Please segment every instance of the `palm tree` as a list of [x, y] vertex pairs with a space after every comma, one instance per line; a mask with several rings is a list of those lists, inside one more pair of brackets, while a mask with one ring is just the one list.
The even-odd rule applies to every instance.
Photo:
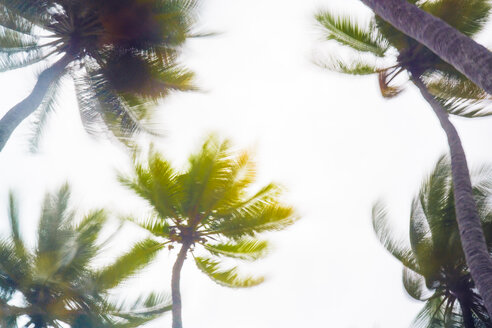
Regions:
[[37, 232], [37, 247], [33, 250], [29, 250], [20, 233], [16, 203], [12, 194], [10, 195], [9, 218], [11, 226], [11, 237], [0, 239], [0, 327], [16, 328], [18, 319], [26, 321], [25, 327], [43, 328], [48, 327], [61, 327], [62, 323], [75, 327], [137, 327], [157, 317], [172, 308], [162, 295], [154, 294], [139, 298], [136, 302], [119, 302], [109, 297], [110, 291], [126, 279], [131, 277], [150, 262], [161, 247], [157, 242], [148, 239], [137, 244], [128, 252], [120, 256], [111, 264], [99, 269], [94, 269], [93, 261], [104, 245], [97, 241], [106, 217], [103, 211], [94, 211], [84, 217], [77, 225], [74, 221], [74, 212], [69, 209], [68, 202], [70, 194], [68, 186], [64, 186], [54, 195], [46, 195]]
[[46, 115], [53, 107], [59, 80], [68, 74], [74, 80], [81, 118], [86, 131], [91, 134], [110, 132], [123, 141], [137, 131], [153, 132], [138, 121], [146, 116], [147, 103], [166, 95], [170, 90], [191, 90], [192, 73], [175, 64], [179, 48], [191, 33], [196, 1], [192, 0], [83, 0], [0, 0], [0, 71], [12, 70], [42, 62], [51, 63], [39, 76], [36, 85], [29, 96], [9, 110], [0, 121], [0, 152], [11, 134], [22, 121], [38, 109], [37, 132], [41, 131]]
[[240, 276], [237, 267], [227, 269], [222, 262], [223, 257], [252, 261], [264, 255], [267, 250], [268, 243], [257, 238], [258, 233], [283, 229], [294, 222], [292, 208], [279, 203], [280, 188], [274, 184], [269, 184], [252, 195], [248, 195], [248, 189], [255, 179], [255, 169], [248, 153], [233, 154], [228, 141], [219, 143], [215, 137], [209, 137], [198, 154], [190, 156], [188, 169], [183, 172], [177, 171], [155, 151], [150, 151], [147, 164], [135, 163], [135, 177], [120, 177], [121, 182], [150, 204], [154, 213], [148, 220], [136, 222], [156, 236], [165, 240], [161, 245], [168, 245], [171, 249], [176, 243], [181, 245], [172, 273], [173, 328], [182, 328], [181, 314], [180, 273], [187, 254], [191, 253], [198, 268], [214, 281], [221, 285], [234, 288], [255, 286], [264, 280], [260, 277]]
[[[484, 47], [454, 28], [453, 24], [447, 21], [442, 17], [438, 18], [431, 11], [431, 15], [414, 4], [418, 1], [412, 0], [360, 0], [369, 7], [379, 16], [407, 35], [417, 40], [431, 50], [441, 58], [452, 65], [480, 87], [492, 95], [492, 53]], [[462, 15], [461, 19], [467, 19], [466, 15]], [[456, 11], [457, 15], [461, 12]]]
[[[431, 106], [447, 136], [451, 157], [455, 201], [458, 224], [465, 256], [473, 278], [488, 310], [492, 314], [492, 260], [488, 253], [473, 195], [466, 158], [458, 133], [449, 119], [449, 114], [470, 117], [486, 116], [492, 114], [484, 105], [488, 104], [490, 96], [423, 45], [400, 32], [377, 16], [373, 17], [370, 26], [364, 29], [354, 23], [352, 19], [343, 17], [337, 18], [329, 12], [324, 12], [317, 15], [318, 22], [324, 26], [327, 32], [327, 37], [353, 49], [366, 56], [372, 57], [377, 63], [372, 63], [362, 59], [349, 64], [337, 59], [325, 66], [340, 72], [352, 74], [378, 74], [381, 89], [383, 96], [392, 97], [400, 93], [401, 87], [394, 85], [395, 77], [406, 71], [425, 99]], [[466, 35], [471, 36], [479, 32], [486, 22], [491, 6], [487, 0], [459, 1], [451, 0], [417, 2], [422, 9], [442, 19]], [[391, 66], [383, 65], [378, 61], [393, 59]]]
[[[373, 207], [373, 226], [377, 236], [386, 249], [404, 265], [403, 276], [403, 284], [409, 295], [418, 300], [427, 302], [413, 324], [417, 327], [492, 327], [492, 323], [480, 297], [471, 278], [461, 245], [456, 218], [451, 169], [449, 157], [442, 156], [429, 176], [421, 185], [419, 195], [413, 199], [410, 218], [410, 247], [403, 242], [395, 239], [388, 223], [386, 211], [380, 202]], [[492, 208], [489, 201], [492, 194], [492, 166], [483, 166], [474, 173], [473, 192], [481, 218], [482, 227], [486, 233], [488, 250], [492, 250]]]

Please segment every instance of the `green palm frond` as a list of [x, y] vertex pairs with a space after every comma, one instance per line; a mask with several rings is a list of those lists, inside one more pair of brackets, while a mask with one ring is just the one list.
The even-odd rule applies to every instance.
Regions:
[[27, 35], [32, 35], [33, 23], [25, 19], [21, 16], [13, 12], [6, 7], [3, 2], [0, 2], [0, 25], [13, 31], [21, 33]]
[[36, 111], [34, 119], [32, 123], [32, 135], [29, 140], [30, 148], [30, 153], [37, 153], [39, 149], [39, 145], [45, 131], [48, 120], [49, 115], [54, 111], [58, 104], [59, 91], [61, 86], [61, 83], [63, 76], [59, 76], [52, 84], [49, 89], [44, 98], [41, 104]]
[[430, 296], [430, 291], [426, 289], [425, 283], [425, 279], [419, 274], [406, 267], [403, 267], [403, 273], [402, 275], [403, 285], [407, 293], [413, 298], [417, 300], [423, 301], [427, 300]]
[[141, 295], [134, 301], [130, 302], [126, 301], [117, 303], [119, 305], [115, 305], [113, 310], [108, 311], [116, 320], [110, 327], [125, 328], [136, 328], [160, 316], [164, 313], [170, 311], [172, 307], [171, 301], [169, 295], [164, 293], [151, 293], [146, 296]]
[[245, 277], [239, 276], [237, 266], [230, 269], [226, 269], [222, 268], [219, 261], [214, 261], [213, 259], [200, 257], [195, 257], [195, 262], [198, 268], [210, 278], [215, 282], [221, 285], [232, 288], [243, 288], [255, 286], [263, 282], [265, 278], [260, 277], [243, 276]]
[[119, 284], [123, 281], [133, 276], [137, 272], [150, 263], [157, 254], [158, 251], [163, 248], [162, 244], [151, 239], [147, 239], [138, 243], [128, 252], [120, 257], [112, 264], [98, 271], [96, 275], [98, 289], [103, 290], [111, 289]]
[[487, 0], [470, 0], [466, 1], [454, 0], [438, 0], [436, 1], [424, 1], [421, 6], [422, 9], [443, 20], [462, 33], [468, 36], [475, 35], [483, 29], [488, 20], [490, 12], [492, 8], [491, 3]]
[[358, 51], [365, 52], [369, 52], [379, 57], [383, 57], [388, 49], [388, 45], [383, 38], [382, 38], [371, 29], [369, 28], [362, 28], [354, 22], [354, 19], [347, 17], [334, 15], [332, 12], [324, 11], [315, 15], [316, 19], [325, 29], [327, 39], [336, 41], [343, 45], [348, 46]]
[[319, 66], [328, 70], [340, 73], [354, 75], [367, 75], [380, 73], [381, 69], [374, 64], [360, 59], [351, 60], [350, 63], [347, 63], [342, 59], [332, 56], [323, 60], [319, 60], [315, 63]]
[[43, 204], [42, 213], [38, 227], [38, 239], [37, 253], [47, 253], [58, 250], [63, 249], [66, 243], [73, 235], [73, 233], [67, 229], [67, 223], [73, 219], [74, 212], [69, 209], [68, 204], [70, 196], [70, 187], [66, 184], [55, 194], [46, 196]]
[[492, 97], [485, 92], [469, 80], [461, 76], [457, 76], [445, 74], [435, 74], [425, 79], [426, 85], [430, 93], [434, 95], [437, 100], [449, 114], [471, 118], [476, 117], [483, 117], [492, 115]]
[[372, 212], [372, 225], [377, 237], [383, 246], [397, 259], [405, 266], [419, 273], [419, 270], [416, 261], [410, 248], [404, 245], [404, 242], [393, 239], [393, 232], [389, 224], [387, 216], [387, 211], [381, 202], [377, 202], [373, 205]]
[[34, 49], [28, 51], [10, 54], [6, 53], [0, 53], [0, 72], [4, 72], [10, 70], [26, 67], [37, 63], [45, 59], [47, 56], [43, 54], [43, 52], [38, 49]]
[[217, 256], [224, 256], [244, 260], [253, 261], [258, 259], [264, 256], [268, 250], [268, 242], [259, 240], [252, 238], [244, 238], [236, 241], [218, 244], [204, 244], [205, 249]]
[[178, 174], [172, 167], [170, 163], [165, 160], [156, 152], [151, 150], [148, 157], [148, 166], [138, 162], [134, 162], [134, 167], [136, 179], [129, 179], [120, 174], [119, 179], [121, 183], [131, 189], [141, 197], [150, 203], [162, 218], [173, 217], [178, 217], [182, 211], [181, 204], [184, 192], [182, 187], [178, 182]]
[[412, 327], [419, 328], [425, 328], [440, 327], [442, 323], [444, 315], [443, 312], [442, 305], [444, 301], [442, 297], [433, 297], [428, 300], [425, 304], [423, 308], [417, 315], [412, 324]]
[[19, 218], [16, 199], [13, 192], [9, 192], [9, 198], [8, 217], [10, 222], [11, 232], [11, 237], [15, 251], [17, 257], [19, 262], [24, 267], [29, 267], [30, 263], [30, 257], [27, 251], [23, 240], [20, 231], [19, 222]]
[[142, 228], [148, 231], [154, 235], [160, 237], [169, 238], [170, 236], [171, 226], [168, 221], [160, 218], [154, 215], [153, 215], [148, 218], [144, 219], [126, 218], [128, 220], [138, 225]]

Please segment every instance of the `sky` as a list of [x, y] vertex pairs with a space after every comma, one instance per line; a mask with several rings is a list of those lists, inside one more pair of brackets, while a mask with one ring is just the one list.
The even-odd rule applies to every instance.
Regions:
[[[370, 12], [357, 0], [268, 0], [204, 0], [200, 10], [197, 31], [216, 32], [215, 36], [190, 40], [183, 50], [182, 62], [196, 72], [199, 92], [173, 94], [159, 104], [156, 120], [166, 136], [154, 145], [178, 167], [184, 165], [189, 154], [197, 149], [210, 132], [231, 139], [236, 147], [251, 149], [258, 164], [258, 187], [274, 181], [287, 187], [286, 200], [295, 207], [300, 218], [290, 229], [266, 235], [274, 247], [268, 257], [244, 268], [244, 272], [267, 275], [266, 283], [251, 289], [228, 289], [217, 285], [199, 272], [192, 261], [185, 262], [182, 275], [183, 321], [187, 328], [275, 328], [312, 327], [379, 328], [408, 327], [422, 305], [406, 295], [401, 282], [401, 265], [384, 250], [371, 230], [371, 205], [380, 198], [386, 203], [396, 230], [404, 237], [407, 230], [411, 200], [439, 157], [447, 150], [445, 136], [431, 110], [411, 84], [407, 83], [405, 92], [395, 99], [385, 100], [380, 95], [376, 77], [350, 77], [327, 71], [313, 64], [315, 59], [340, 48], [324, 40], [313, 18], [315, 12], [322, 8], [355, 15], [366, 21]], [[115, 217], [146, 212], [146, 205], [117, 183], [116, 172], [129, 172], [130, 160], [120, 146], [85, 136], [78, 118], [72, 83], [68, 79], [64, 85], [57, 110], [52, 116], [38, 154], [28, 153], [29, 121], [22, 124], [0, 155], [0, 231], [8, 231], [6, 208], [8, 189], [16, 190], [21, 200], [22, 233], [33, 243], [41, 201], [46, 191], [52, 191], [67, 180], [72, 186], [74, 201], [83, 212], [98, 207], [108, 208]], [[492, 161], [492, 119], [455, 119], [471, 167]], [[157, 289], [169, 291], [171, 267], [177, 252], [163, 252], [151, 267], [125, 285], [124, 297], [132, 297], [137, 291]], [[0, 115], [29, 94], [39, 68], [0, 73], [2, 96]], [[132, 226], [125, 226], [110, 252], [123, 252], [130, 247], [130, 241], [145, 238], [145, 233]], [[171, 326], [169, 314], [145, 326], [150, 328]]]

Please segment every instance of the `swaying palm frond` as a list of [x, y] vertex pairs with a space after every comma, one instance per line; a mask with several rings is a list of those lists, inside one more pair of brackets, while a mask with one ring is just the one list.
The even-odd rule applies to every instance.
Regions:
[[215, 282], [221, 285], [231, 288], [244, 288], [256, 286], [264, 281], [264, 277], [253, 277], [249, 276], [241, 277], [238, 273], [237, 266], [229, 269], [225, 269], [221, 267], [221, 263], [219, 261], [215, 261], [209, 258], [195, 257], [195, 262], [198, 268], [210, 278]]
[[315, 18], [325, 29], [326, 36], [327, 40], [335, 40], [341, 44], [362, 52], [369, 52], [379, 57], [383, 57], [388, 49], [388, 45], [372, 28], [362, 28], [354, 22], [354, 19], [347, 17], [334, 15], [333, 13], [327, 11], [323, 11], [316, 14]]

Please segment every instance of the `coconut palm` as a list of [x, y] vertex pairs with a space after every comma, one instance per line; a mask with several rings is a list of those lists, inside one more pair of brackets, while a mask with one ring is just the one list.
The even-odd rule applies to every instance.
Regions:
[[26, 322], [25, 327], [43, 328], [48, 327], [61, 327], [63, 323], [75, 327], [137, 327], [157, 317], [172, 307], [163, 295], [151, 294], [146, 297], [141, 297], [135, 302], [122, 302], [109, 297], [109, 293], [122, 282], [136, 274], [142, 268], [149, 263], [161, 246], [154, 241], [148, 239], [137, 244], [128, 252], [120, 256], [110, 264], [100, 269], [94, 269], [94, 259], [100, 253], [102, 245], [98, 239], [106, 217], [103, 211], [94, 211], [87, 215], [78, 223], [74, 222], [74, 212], [69, 209], [68, 202], [70, 193], [68, 186], [63, 186], [56, 195], [46, 195], [37, 232], [37, 245], [32, 251], [28, 248], [20, 233], [17, 207], [13, 195], [10, 196], [9, 217], [11, 228], [11, 237], [0, 239], [0, 327], [15, 328], [19, 320]]
[[[410, 246], [396, 239], [389, 225], [386, 212], [381, 203], [377, 203], [373, 209], [373, 227], [379, 239], [386, 249], [404, 265], [403, 276], [403, 284], [409, 295], [418, 300], [427, 302], [415, 320], [414, 327], [492, 327], [492, 323], [487, 312], [471, 278], [461, 245], [456, 218], [451, 170], [449, 157], [443, 156], [439, 160], [429, 177], [422, 182], [418, 196], [413, 199], [410, 217]], [[492, 208], [489, 203], [492, 192], [492, 165], [482, 167], [474, 173], [473, 192], [481, 218], [481, 222], [487, 238], [488, 249], [492, 251]]]
[[[360, 0], [365, 4], [371, 8], [375, 13], [409, 36], [419, 41], [456, 68], [471, 80], [489, 93], [492, 93], [492, 53], [484, 47], [454, 28], [452, 24], [448, 25], [440, 19], [415, 6], [416, 0]], [[468, 19], [464, 14], [461, 19]], [[461, 12], [457, 11], [454, 13], [458, 14]]]
[[138, 131], [153, 132], [138, 121], [146, 116], [147, 103], [154, 101], [173, 90], [189, 90], [193, 88], [191, 84], [192, 74], [176, 64], [179, 49], [191, 32], [195, 9], [195, 0], [83, 0], [0, 0], [0, 71], [11, 70], [43, 62], [49, 65], [40, 74], [30, 95], [9, 110], [0, 121], [0, 152], [11, 134], [20, 123], [39, 108], [35, 124], [37, 132], [41, 132], [48, 112], [53, 108], [60, 79], [68, 75], [74, 80], [81, 119], [86, 131], [92, 134], [109, 131], [123, 141]]
[[[465, 154], [458, 133], [449, 119], [449, 114], [468, 117], [486, 116], [492, 113], [487, 107], [490, 96], [423, 45], [402, 33], [375, 15], [367, 28], [361, 28], [352, 19], [345, 17], [337, 17], [327, 11], [317, 15], [318, 22], [323, 25], [327, 33], [327, 37], [355, 50], [360, 54], [361, 58], [350, 64], [336, 58], [325, 66], [340, 72], [352, 74], [377, 74], [383, 96], [390, 97], [398, 95], [402, 89], [400, 85], [395, 84], [395, 78], [403, 72], [407, 72], [411, 80], [431, 106], [447, 136], [451, 157], [453, 180], [455, 193], [457, 217], [463, 248], [473, 278], [484, 300], [486, 308], [492, 314], [492, 261], [488, 253], [473, 195]], [[410, 1], [443, 20], [467, 36], [473, 36], [481, 30], [487, 19], [491, 6], [487, 0], [460, 1], [456, 0], [441, 0], [437, 1]]]
[[248, 189], [255, 180], [255, 168], [247, 152], [235, 154], [231, 151], [229, 142], [219, 142], [216, 138], [212, 137], [207, 140], [198, 154], [190, 156], [187, 171], [177, 171], [158, 153], [151, 150], [146, 164], [135, 162], [135, 170], [134, 177], [120, 177], [122, 183], [148, 202], [153, 207], [153, 215], [147, 220], [134, 220], [157, 237], [164, 238], [162, 245], [168, 245], [171, 249], [176, 243], [181, 245], [172, 273], [173, 328], [182, 328], [180, 284], [180, 273], [187, 254], [191, 254], [198, 268], [218, 284], [233, 288], [254, 286], [262, 282], [264, 278], [239, 275], [238, 267], [226, 268], [223, 262], [223, 257], [249, 261], [256, 260], [265, 254], [268, 245], [266, 241], [258, 239], [257, 234], [268, 231], [281, 230], [294, 222], [292, 208], [281, 204], [279, 200], [280, 188], [274, 184], [267, 185], [254, 194], [249, 196]]

